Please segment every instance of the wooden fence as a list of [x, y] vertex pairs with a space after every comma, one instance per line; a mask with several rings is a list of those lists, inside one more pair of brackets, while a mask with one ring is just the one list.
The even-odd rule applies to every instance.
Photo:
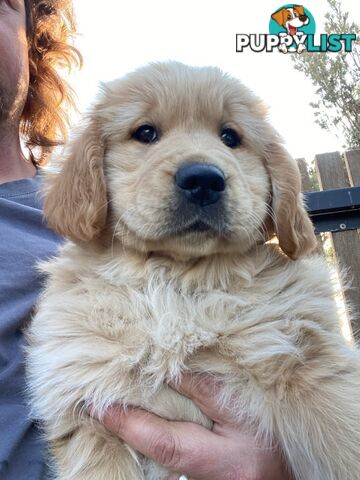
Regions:
[[[318, 251], [325, 254], [323, 246], [326, 238], [330, 240], [336, 263], [348, 272], [348, 280], [350, 280], [350, 288], [343, 289], [344, 300], [347, 317], [349, 318], [353, 334], [358, 341], [360, 341], [360, 239], [359, 230], [347, 230], [344, 224], [344, 231], [333, 233], [322, 234], [318, 236]], [[304, 192], [311, 191], [332, 189], [350, 187], [356, 187], [360, 186], [360, 150], [346, 151], [343, 155], [338, 152], [319, 154], [315, 156], [315, 170], [310, 171], [304, 159], [298, 159], [298, 164], [301, 172], [303, 189]]]

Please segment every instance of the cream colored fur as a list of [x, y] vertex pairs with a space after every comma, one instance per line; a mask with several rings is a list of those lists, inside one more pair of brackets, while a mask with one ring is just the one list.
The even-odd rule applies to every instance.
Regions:
[[[56, 257], [41, 267], [50, 277], [29, 330], [28, 373], [34, 414], [43, 422], [58, 480], [163, 480], [169, 472], [136, 453], [88, 417], [87, 406], [92, 404], [100, 416], [110, 404], [138, 405], [169, 419], [192, 420], [211, 428], [211, 423], [191, 401], [167, 387], [169, 380], [178, 381], [184, 371], [212, 373], [224, 382], [218, 408], [229, 403], [237, 420], [255, 426], [260, 443], [278, 443], [297, 480], [359, 480], [360, 468], [360, 364], [358, 351], [343, 339], [333, 301], [329, 275], [322, 259], [309, 255], [316, 241], [302, 203], [298, 170], [267, 121], [262, 103], [238, 81], [213, 68], [194, 68], [175, 63], [153, 64], [105, 86], [82, 129], [68, 147], [62, 172], [50, 178], [44, 211], [51, 226], [70, 239]], [[179, 234], [182, 218], [173, 218], [176, 211], [174, 176], [180, 165], [193, 160], [217, 165], [226, 175], [226, 223], [215, 234], [203, 233]], [[160, 141], [146, 146], [131, 138], [131, 133], [141, 124], [154, 124], [160, 131]], [[223, 125], [238, 130], [243, 144], [234, 150], [224, 146], [218, 135]], [[276, 232], [280, 246], [265, 242]]]

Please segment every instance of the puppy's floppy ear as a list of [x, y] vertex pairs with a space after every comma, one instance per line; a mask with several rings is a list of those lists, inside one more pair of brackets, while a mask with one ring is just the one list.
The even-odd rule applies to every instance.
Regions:
[[295, 161], [288, 153], [283, 146], [278, 143], [272, 143], [268, 148], [266, 163], [271, 178], [272, 188], [272, 206], [275, 223], [275, 232], [278, 238], [280, 247], [284, 253], [294, 260], [312, 251], [316, 246], [316, 239], [313, 227], [304, 207], [301, 191], [301, 176], [297, 165]]
[[75, 241], [86, 241], [90, 240], [100, 233], [106, 222], [107, 209], [106, 188], [103, 167], [104, 148], [98, 123], [95, 118], [91, 118], [82, 130], [66, 149], [65, 160], [61, 163], [62, 169], [60, 173], [51, 174], [44, 201], [44, 214], [49, 226], [60, 234]]
[[299, 5], [294, 5], [293, 7], [294, 11], [295, 11], [300, 14], [298, 15], [303, 15], [305, 14], [304, 7]]
[[271, 18], [277, 22], [280, 26], [284, 26], [285, 22], [284, 17], [284, 12], [286, 12], [288, 11], [284, 8], [282, 8], [282, 9], [276, 12], [271, 15]]

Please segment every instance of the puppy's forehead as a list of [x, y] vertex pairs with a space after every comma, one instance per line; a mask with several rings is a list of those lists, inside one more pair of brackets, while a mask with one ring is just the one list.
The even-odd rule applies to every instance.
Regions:
[[136, 118], [157, 120], [170, 126], [175, 123], [183, 122], [218, 123], [245, 111], [252, 110], [258, 103], [258, 99], [244, 86], [236, 79], [225, 74], [219, 69], [215, 67], [192, 67], [173, 62], [147, 66], [132, 73], [124, 78], [110, 83], [107, 88], [107, 105], [117, 111], [118, 116], [129, 121]]

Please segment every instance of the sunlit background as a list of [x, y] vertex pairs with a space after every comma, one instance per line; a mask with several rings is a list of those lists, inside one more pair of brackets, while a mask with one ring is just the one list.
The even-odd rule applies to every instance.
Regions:
[[[314, 121], [313, 109], [308, 104], [316, 99], [312, 83], [300, 72], [294, 70], [290, 56], [279, 53], [254, 53], [249, 50], [245, 53], [235, 53], [235, 33], [268, 33], [269, 16], [287, 2], [268, 0], [245, 1], [235, 0], [212, 1], [208, 0], [191, 0], [173, 1], [169, 0], [135, 1], [103, 0], [99, 2], [84, 0], [74, 0], [79, 32], [76, 44], [84, 56], [84, 68], [71, 76], [71, 82], [77, 94], [80, 111], [84, 111], [94, 98], [100, 81], [108, 81], [151, 61], [172, 59], [193, 65], [216, 65], [240, 79], [262, 98], [269, 107], [270, 119], [283, 137], [291, 154], [297, 158], [304, 157], [309, 161], [318, 153], [342, 150], [343, 140], [321, 129]], [[323, 33], [324, 15], [329, 9], [326, 0], [309, 0], [304, 5], [313, 14], [317, 25], [317, 34]], [[343, 9], [349, 11], [353, 20], [360, 21], [360, 2], [353, 0], [343, 0]]]

